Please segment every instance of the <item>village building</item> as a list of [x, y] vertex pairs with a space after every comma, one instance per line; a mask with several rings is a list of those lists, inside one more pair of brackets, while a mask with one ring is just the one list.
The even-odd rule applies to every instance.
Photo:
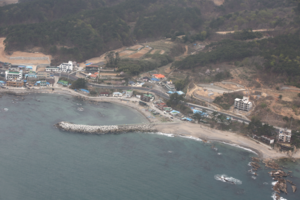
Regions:
[[151, 102], [150, 101], [152, 97], [151, 96], [146, 94], [142, 94], [140, 99], [143, 101], [147, 102]]
[[109, 96], [109, 92], [100, 92], [99, 96], [104, 96], [108, 97]]
[[128, 90], [125, 92], [125, 96], [128, 98], [132, 97], [133, 93], [133, 91], [132, 90]]
[[67, 62], [69, 63], [62, 63], [62, 64], [58, 66], [59, 70], [63, 72], [68, 72], [73, 71], [74, 66], [72, 61]]
[[5, 71], [5, 79], [8, 80], [22, 80], [23, 76], [23, 71], [21, 70], [19, 71]]
[[147, 82], [151, 79], [148, 77], [144, 77], [141, 79], [145, 82]]
[[95, 65], [90, 65], [85, 67], [85, 71], [88, 73], [92, 73], [97, 72], [99, 71], [99, 67]]
[[45, 69], [46, 72], [59, 72], [60, 70], [60, 68], [55, 66], [47, 66]]
[[157, 79], [161, 79], [165, 78], [165, 76], [161, 74], [153, 74], [152, 76]]
[[20, 80], [10, 80], [12, 81], [7, 81], [6, 84], [7, 86], [12, 87], [23, 87], [24, 85], [24, 81]]
[[18, 71], [21, 69], [17, 66], [19, 65], [12, 65], [9, 67], [9, 71]]
[[33, 71], [28, 72], [30, 73], [25, 74], [25, 78], [37, 78], [37, 73]]
[[273, 139], [275, 138], [272, 138], [262, 135], [261, 138], [262, 141], [268, 144], [273, 144], [275, 140]]
[[36, 78], [37, 77], [39, 79], [45, 79], [50, 77], [50, 76], [49, 72], [41, 71], [37, 72]]
[[234, 104], [234, 108], [239, 110], [248, 111], [252, 108], [252, 104], [249, 100], [249, 97], [245, 97], [244, 95], [243, 99], [236, 98]]
[[113, 97], [122, 97], [124, 95], [122, 93], [118, 92], [114, 92], [113, 95]]
[[166, 83], [168, 84], [165, 84], [166, 89], [169, 91], [175, 92], [176, 90], [175, 85], [170, 83], [171, 84]]
[[291, 138], [292, 134], [290, 129], [284, 128], [285, 129], [281, 128], [279, 130], [278, 141], [281, 142], [285, 143], [289, 143], [291, 142]]

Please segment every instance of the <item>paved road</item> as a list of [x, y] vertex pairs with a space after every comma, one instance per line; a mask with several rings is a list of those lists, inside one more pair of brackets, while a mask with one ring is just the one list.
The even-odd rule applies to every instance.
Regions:
[[[141, 90], [151, 92], [162, 98], [167, 99], [169, 99], [169, 97], [166, 93], [153, 89], [142, 87], [121, 86], [105, 85], [101, 84], [89, 83], [87, 84], [89, 85], [100, 88], [113, 89], [131, 90], [135, 89], [137, 90]], [[188, 106], [190, 106], [207, 110], [213, 112], [217, 112], [225, 115], [231, 117], [236, 120], [240, 120], [240, 121], [249, 123], [250, 121], [241, 117], [237, 117], [237, 116], [214, 110], [215, 109], [213, 109], [195, 104], [187, 103]], [[72, 80], [76, 80], [79, 78], [75, 76], [66, 73], [62, 73], [60, 74], [58, 73], [53, 75], [57, 76], [66, 77]]]
[[250, 121], [241, 117], [237, 117], [237, 116], [222, 112], [218, 111], [215, 110], [210, 108], [195, 104], [189, 103], [185, 103], [189, 106], [196, 108], [204, 109], [208, 111], [215, 112], [226, 115], [227, 116], [231, 117], [235, 120], [239, 120], [243, 122], [250, 123]]

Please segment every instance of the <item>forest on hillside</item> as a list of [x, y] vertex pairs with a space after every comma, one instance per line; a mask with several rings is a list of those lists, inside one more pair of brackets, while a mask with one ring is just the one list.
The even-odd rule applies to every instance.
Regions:
[[[134, 44], [138, 41], [170, 37], [175, 40], [177, 35], [187, 35], [183, 38], [185, 43], [210, 39], [212, 33], [220, 28], [238, 28], [241, 23], [248, 28], [254, 27], [259, 19], [265, 19], [266, 25], [279, 26], [294, 26], [297, 21], [297, 3], [293, 0], [273, 0], [271, 4], [269, 0], [226, 0], [222, 6], [215, 6], [211, 0], [110, 0], [23, 0], [18, 4], [5, 6], [0, 8], [0, 37], [6, 37], [6, 52], [18, 50], [26, 51], [34, 47], [41, 47], [43, 52], [53, 55], [57, 60], [70, 59], [80, 62], [113, 49]], [[191, 68], [200, 64], [238, 59], [257, 54], [254, 43], [244, 44], [240, 41], [261, 36], [247, 31], [242, 34], [236, 34], [232, 41], [222, 41], [216, 45], [216, 50], [211, 53], [195, 55], [175, 64], [181, 68]], [[284, 8], [296, 11], [290, 15], [283, 15], [277, 19], [273, 19], [274, 13], [285, 12]], [[294, 24], [286, 20], [290, 16], [295, 17]], [[219, 53], [225, 50], [225, 54]]]

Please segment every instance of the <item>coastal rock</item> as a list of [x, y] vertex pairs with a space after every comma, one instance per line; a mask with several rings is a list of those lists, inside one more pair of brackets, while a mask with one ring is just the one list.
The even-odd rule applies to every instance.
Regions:
[[62, 122], [64, 121], [57, 123], [56, 126], [57, 127], [62, 130], [70, 132], [74, 132], [90, 134], [114, 134], [128, 132], [133, 132], [137, 131], [146, 132], [155, 131], [155, 130], [151, 124], [135, 125], [116, 125], [98, 126], [82, 125], [78, 124], [74, 124], [67, 122]]

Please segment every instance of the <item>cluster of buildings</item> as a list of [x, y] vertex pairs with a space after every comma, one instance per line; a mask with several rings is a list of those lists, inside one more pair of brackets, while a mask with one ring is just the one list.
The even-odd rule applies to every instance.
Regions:
[[284, 128], [276, 128], [276, 135], [269, 137], [271, 136], [267, 136], [263, 135], [261, 136], [253, 135], [253, 138], [258, 139], [263, 142], [267, 144], [274, 144], [277, 139], [277, 143], [286, 147], [291, 147], [290, 142], [291, 144], [292, 131], [290, 129]]

